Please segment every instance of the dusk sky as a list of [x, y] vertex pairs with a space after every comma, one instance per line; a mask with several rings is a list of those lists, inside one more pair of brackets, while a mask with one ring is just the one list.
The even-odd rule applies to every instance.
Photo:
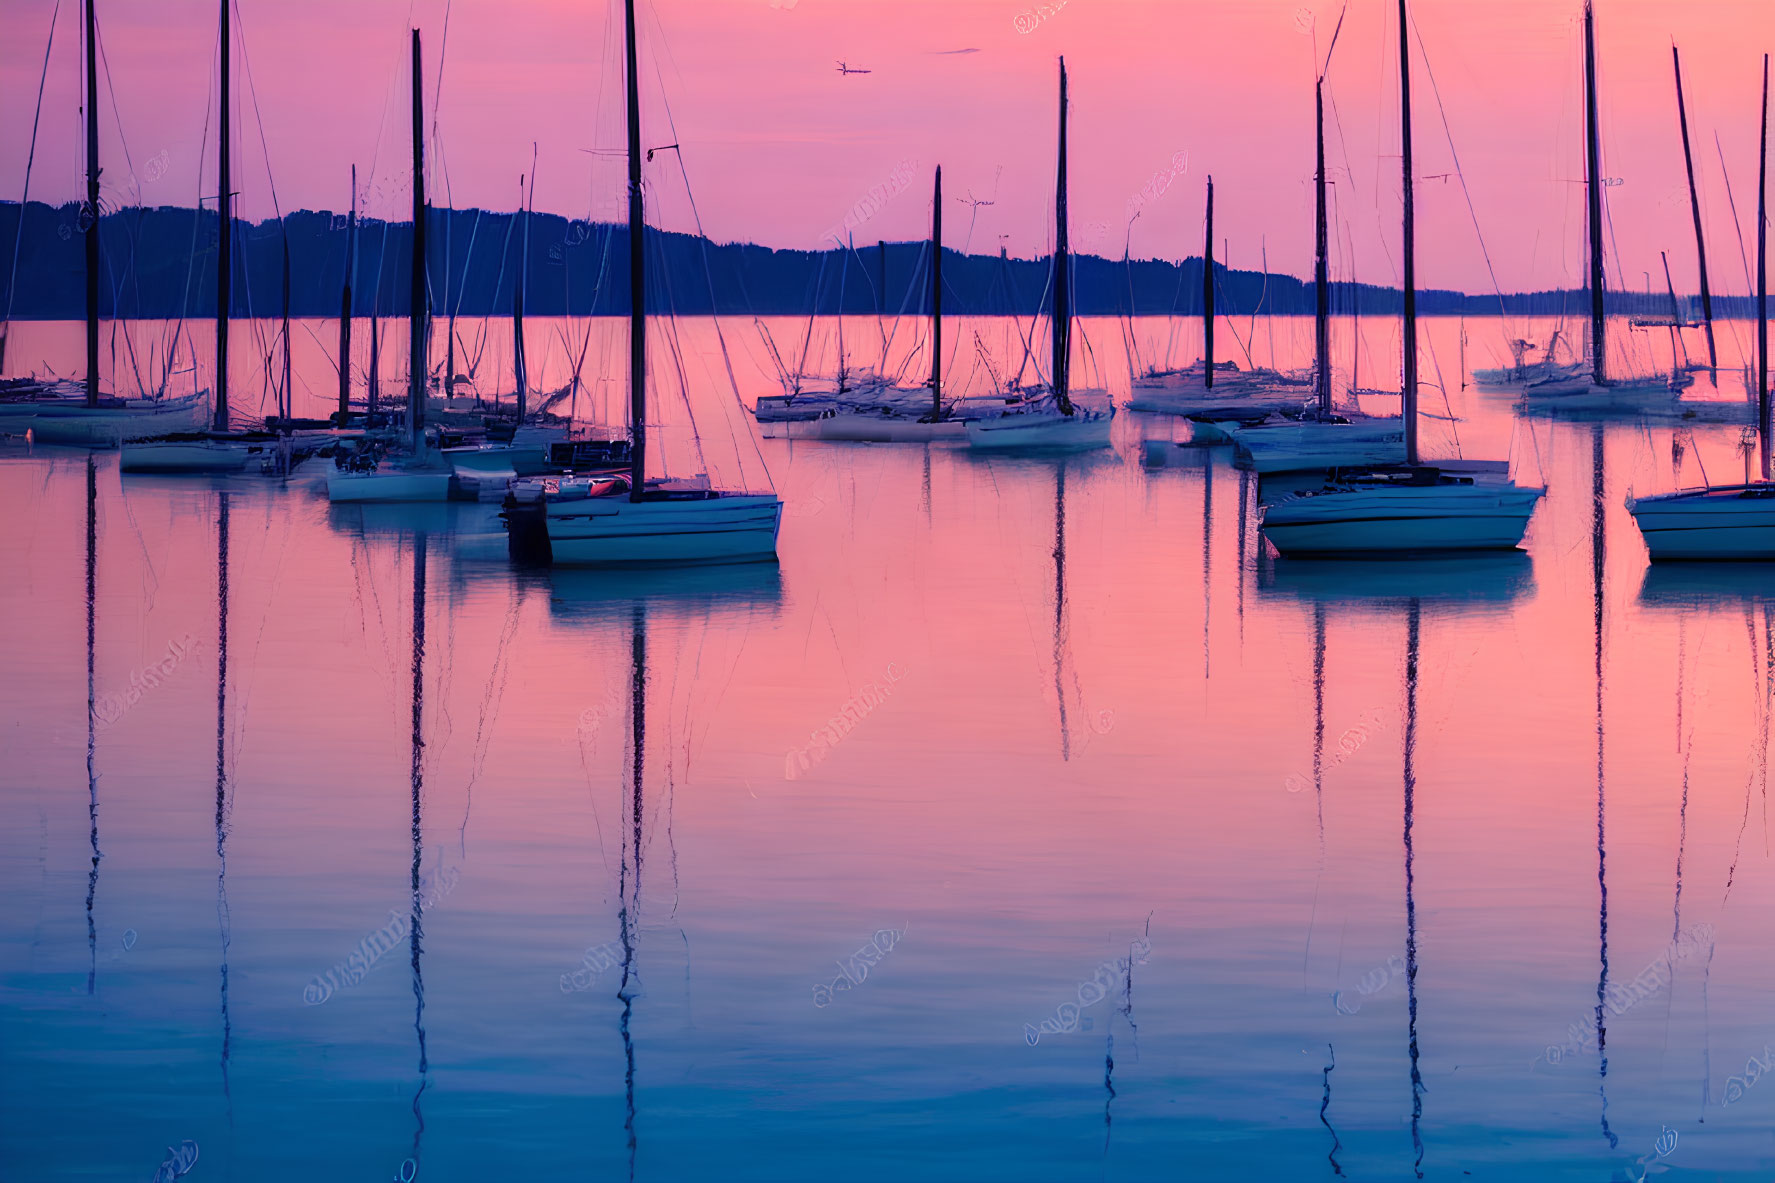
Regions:
[[[1131, 235], [1136, 256], [1197, 255], [1202, 250], [1203, 180], [1217, 181], [1216, 238], [1230, 243], [1230, 263], [1309, 275], [1312, 261], [1313, 77], [1340, 10], [1295, 0], [1069, 0], [1044, 15], [1018, 0], [654, 0], [643, 19], [644, 143], [680, 143], [705, 230], [715, 239], [807, 248], [908, 161], [914, 179], [855, 231], [858, 243], [916, 238], [928, 232], [930, 166], [945, 167], [946, 245], [1042, 254], [1052, 236], [1056, 57], [1064, 53], [1073, 85], [1072, 217], [1076, 247], [1119, 254], [1131, 205], [1156, 176]], [[372, 193], [368, 213], [404, 217], [397, 175], [405, 171], [406, 28], [420, 27], [425, 39], [428, 108], [444, 50], [438, 126], [453, 205], [511, 209], [537, 145], [535, 208], [567, 215], [611, 218], [618, 214], [621, 160], [619, 51], [607, 0], [238, 0], [237, 183], [249, 218], [271, 214], [254, 95], [281, 207], [342, 209], [352, 163]], [[1506, 291], [1583, 283], [1581, 5], [1560, 0], [1421, 0], [1412, 10], [1424, 51], [1413, 61], [1420, 180], [1420, 284], [1485, 292], [1492, 286], [1454, 170], [1438, 92], [1500, 284]], [[1606, 175], [1614, 241], [1610, 283], [1662, 286], [1659, 251], [1668, 249], [1678, 290], [1697, 287], [1669, 46], [1681, 52], [1716, 292], [1748, 290], [1714, 136], [1719, 133], [1745, 235], [1751, 235], [1761, 48], [1775, 40], [1775, 6], [1763, 0], [1604, 0], [1597, 7]], [[115, 190], [133, 173], [121, 154], [126, 141], [142, 201], [191, 205], [207, 123], [212, 137], [216, 6], [206, 0], [99, 4], [100, 37], [116, 94], [100, 94], [106, 177]], [[1328, 133], [1339, 237], [1348, 235], [1359, 279], [1394, 282], [1398, 245], [1397, 30], [1384, 0], [1352, 0], [1328, 78], [1337, 118]], [[31, 197], [55, 203], [80, 193], [79, 3], [63, 0], [48, 72]], [[4, 0], [0, 196], [17, 201], [25, 180], [30, 118], [56, 0]], [[662, 156], [650, 168], [661, 225], [691, 230], [680, 181]], [[203, 158], [204, 193], [213, 193], [213, 146]], [[969, 233], [970, 209], [958, 197], [985, 200]], [[1351, 250], [1339, 249], [1334, 269], [1348, 276]], [[432, 201], [448, 200], [434, 168]]]

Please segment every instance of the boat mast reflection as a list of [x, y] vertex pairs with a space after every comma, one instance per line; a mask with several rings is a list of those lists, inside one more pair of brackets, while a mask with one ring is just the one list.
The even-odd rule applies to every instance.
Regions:
[[1405, 670], [1405, 709], [1402, 752], [1403, 836], [1407, 928], [1406, 949], [1408, 1020], [1408, 1047], [1412, 1096], [1411, 1134], [1415, 1152], [1414, 1171], [1417, 1178], [1423, 1178], [1422, 1164], [1425, 1150], [1420, 1131], [1423, 1085], [1419, 1063], [1417, 975], [1417, 952], [1413, 832], [1415, 801], [1415, 752], [1417, 733], [1421, 616], [1421, 602], [1415, 597], [1408, 602], [1408, 631]]
[[[1422, 1134], [1424, 1088], [1418, 1022], [1418, 936], [1416, 920], [1415, 820], [1419, 705], [1423, 613], [1427, 605], [1454, 615], [1494, 609], [1501, 610], [1532, 593], [1534, 584], [1530, 557], [1523, 551], [1420, 558], [1410, 563], [1376, 563], [1359, 560], [1307, 560], [1259, 566], [1257, 589], [1261, 595], [1292, 596], [1313, 606], [1314, 656], [1314, 786], [1322, 801], [1326, 628], [1333, 611], [1377, 611], [1389, 618], [1402, 613], [1407, 628], [1403, 668], [1404, 718], [1402, 746], [1402, 833], [1406, 929], [1407, 1052], [1411, 1093], [1410, 1128], [1414, 1153], [1413, 1174], [1422, 1179], [1425, 1150]], [[1325, 1070], [1320, 1119], [1328, 1128], [1329, 1077], [1335, 1058]], [[1337, 1176], [1344, 1174], [1334, 1156], [1342, 1146], [1333, 1129], [1330, 1161]]]
[[1326, 657], [1326, 612], [1324, 603], [1315, 601], [1313, 607], [1314, 625], [1313, 679], [1314, 701], [1314, 731], [1312, 763], [1322, 874], [1325, 850], [1324, 804], [1323, 800], [1325, 675]]
[[96, 929], [93, 912], [99, 866], [103, 856], [99, 847], [97, 781], [95, 769], [96, 731], [95, 667], [96, 629], [97, 481], [95, 458], [89, 453], [86, 465], [86, 522], [85, 583], [87, 715], [86, 765], [89, 785], [89, 839], [91, 854], [85, 907], [89, 948], [88, 996], [94, 994], [96, 981]]
[[229, 493], [225, 490], [217, 490], [217, 656], [215, 828], [218, 869], [216, 905], [220, 946], [219, 988], [222, 1035], [220, 1068], [229, 1124], [233, 1124], [230, 1072], [231, 1042], [228, 953], [231, 943], [231, 921], [226, 892], [226, 840], [231, 827], [232, 796], [227, 774], [226, 724], [227, 720], [230, 524]]
[[1320, 1121], [1331, 1135], [1332, 1145], [1327, 1155], [1328, 1161], [1333, 1168], [1335, 1177], [1344, 1177], [1344, 1173], [1335, 1156], [1342, 1143], [1327, 1116], [1331, 1100], [1330, 1075], [1336, 1066], [1334, 1046], [1328, 1043], [1328, 1054], [1331, 1060], [1322, 1070], [1322, 1096], [1319, 1114]]
[[1053, 662], [1062, 756], [1064, 762], [1070, 759], [1070, 742], [1063, 677], [1067, 651], [1065, 544], [1065, 505], [1066, 465], [1063, 460], [1057, 466], [1055, 484], [1055, 542], [1053, 553], [1055, 564], [1055, 611], [1053, 633]]
[[1205, 454], [1203, 473], [1203, 520], [1202, 535], [1204, 683], [1211, 678], [1211, 627], [1212, 585], [1211, 577], [1212, 567], [1213, 491], [1215, 471], [1213, 449], [1208, 449]]
[[1599, 974], [1595, 1011], [1599, 1064], [1600, 1123], [1611, 1149], [1617, 1148], [1618, 1140], [1608, 1123], [1607, 1075], [1608, 1069], [1605, 1003], [1608, 980], [1608, 898], [1606, 876], [1606, 840], [1605, 743], [1604, 713], [1606, 538], [1606, 491], [1603, 424], [1592, 424], [1592, 517], [1591, 522], [1595, 697], [1598, 880], [1599, 886]]
[[631, 757], [629, 811], [619, 873], [619, 925], [622, 950], [622, 974], [617, 995], [623, 1005], [619, 1025], [625, 1060], [625, 1127], [629, 1180], [634, 1180], [637, 1148], [635, 1094], [635, 1048], [631, 1028], [634, 997], [630, 980], [637, 979], [635, 966], [639, 919], [643, 841], [647, 650], [646, 605], [637, 599], [631, 607]]
[[413, 580], [411, 727], [411, 810], [410, 913], [409, 946], [419, 1078], [411, 1105], [415, 1123], [411, 1152], [416, 1171], [421, 1161], [421, 1138], [425, 1129], [421, 1102], [429, 1081], [424, 1010], [422, 903], [424, 736], [424, 670], [426, 615], [427, 536], [420, 532], [414, 539]]

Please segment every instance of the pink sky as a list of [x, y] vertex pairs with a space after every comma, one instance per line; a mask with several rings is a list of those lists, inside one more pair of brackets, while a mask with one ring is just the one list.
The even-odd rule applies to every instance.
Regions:
[[[1235, 266], [1310, 274], [1314, 41], [1324, 50], [1338, 8], [1306, 0], [1068, 0], [1042, 19], [1016, 0], [653, 0], [643, 17], [644, 142], [672, 143], [661, 96], [669, 100], [704, 227], [714, 237], [806, 248], [904, 160], [917, 162], [916, 181], [856, 230], [858, 241], [917, 238], [928, 231], [930, 166], [945, 166], [946, 245], [1038, 255], [1051, 239], [1056, 55], [1066, 53], [1073, 90], [1073, 236], [1079, 248], [1118, 254], [1131, 199], [1184, 152], [1189, 166], [1143, 211], [1132, 232], [1136, 256], [1200, 253], [1204, 176], [1217, 180], [1217, 230]], [[1752, 232], [1760, 53], [1775, 46], [1775, 6], [1764, 0], [1600, 0], [1598, 15], [1606, 174], [1620, 271], [1638, 289], [1667, 249], [1679, 291], [1696, 288], [1669, 48], [1679, 38], [1716, 291], [1748, 290], [1713, 137], [1723, 141], [1746, 237]], [[1413, 9], [1499, 280], [1505, 290], [1582, 283], [1580, 5], [1552, 0], [1420, 0]], [[620, 6], [559, 0], [453, 0], [439, 121], [454, 205], [510, 208], [537, 144], [536, 208], [572, 216], [616, 214], [621, 160], [580, 151], [620, 149], [620, 77], [606, 21]], [[282, 208], [342, 208], [351, 164], [385, 182], [405, 161], [406, 27], [417, 23], [425, 35], [428, 108], [435, 88], [446, 1], [239, 0], [240, 19]], [[153, 6], [100, 1], [101, 35], [142, 200], [152, 204], [191, 204], [209, 101], [217, 8], [206, 0], [158, 0]], [[1389, 0], [1352, 0], [1329, 80], [1342, 130], [1329, 136], [1336, 206], [1362, 280], [1392, 282], [1398, 253], [1397, 35]], [[1491, 286], [1458, 183], [1444, 179], [1452, 160], [1422, 57], [1415, 60], [1421, 284], [1487, 291]], [[0, 44], [0, 196], [19, 197], [52, 0], [2, 0], [8, 36]], [[31, 196], [57, 202], [80, 192], [78, 0], [62, 0]], [[242, 90], [236, 111], [243, 214], [271, 213], [251, 95]], [[668, 155], [650, 173], [664, 226], [692, 229]], [[109, 95], [100, 94], [108, 180], [128, 178]], [[405, 200], [393, 189], [371, 201], [370, 212], [399, 216]], [[969, 239], [966, 193], [985, 200]], [[840, 77], [839, 58], [873, 73]], [[431, 199], [446, 200], [434, 169]]]

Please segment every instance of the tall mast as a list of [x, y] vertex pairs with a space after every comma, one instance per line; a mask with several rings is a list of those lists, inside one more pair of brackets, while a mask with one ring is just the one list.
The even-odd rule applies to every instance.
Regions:
[[230, 86], [231, 38], [229, 12], [230, 0], [220, 0], [218, 181], [218, 229], [216, 339], [216, 384], [212, 427], [217, 431], [227, 431], [229, 427], [228, 389], [228, 346], [231, 281], [232, 197], [231, 191], [230, 134], [231, 95]]
[[635, 502], [643, 498], [645, 475], [645, 436], [646, 320], [644, 266], [645, 233], [641, 165], [639, 94], [634, 0], [625, 0], [627, 157], [628, 161], [628, 221], [630, 264], [630, 417], [631, 448], [630, 499]]
[[1761, 473], [1764, 481], [1775, 479], [1772, 469], [1772, 434], [1775, 430], [1771, 417], [1771, 392], [1769, 387], [1766, 244], [1767, 210], [1769, 57], [1765, 53], [1763, 63], [1763, 84], [1760, 147], [1757, 231], [1757, 376], [1759, 407]]
[[1351, 385], [1352, 398], [1357, 397], [1356, 392], [1360, 390], [1359, 374], [1360, 358], [1360, 286], [1353, 249], [1348, 253], [1350, 276], [1348, 287], [1351, 305], [1351, 364], [1352, 368]]
[[1213, 184], [1211, 174], [1207, 179], [1206, 220], [1203, 275], [1204, 385], [1211, 390], [1213, 385], [1214, 363], [1213, 332], [1214, 324], [1214, 257], [1212, 248], [1213, 232]]
[[[86, 406], [97, 407], [99, 391], [99, 330], [98, 325], [100, 252], [99, 233], [100, 196], [96, 69], [96, 19], [93, 0], [87, 0], [85, 7], [86, 55], [86, 104], [87, 226], [84, 238], [85, 257], [86, 345]], [[21, 225], [25, 210], [20, 208]]]
[[408, 310], [409, 366], [406, 417], [416, 452], [424, 438], [426, 427], [426, 272], [426, 132], [424, 96], [426, 81], [419, 57], [419, 30], [414, 29], [414, 294]]
[[942, 280], [941, 276], [942, 252], [942, 211], [941, 166], [935, 168], [932, 227], [932, 348], [931, 381], [933, 399], [932, 408], [932, 421], [936, 422], [941, 416]]
[[1679, 349], [1686, 365], [1687, 360], [1686, 345], [1683, 344], [1680, 332], [1682, 325], [1682, 319], [1669, 268], [1667, 251], [1660, 251], [1660, 257], [1667, 283], [1667, 290], [1671, 311], [1670, 332], [1674, 364]]
[[1416, 325], [1415, 255], [1415, 207], [1408, 26], [1406, 0], [1398, 0], [1400, 49], [1403, 221], [1403, 420], [1407, 463], [1415, 466], [1419, 461], [1417, 419], [1418, 379], [1418, 347]]
[[1717, 358], [1712, 321], [1712, 307], [1700, 210], [1695, 182], [1681, 72], [1679, 51], [1673, 43], [1672, 49], [1678, 107], [1697, 248], [1704, 328], [1708, 347], [1710, 368], [1717, 368]]
[[1060, 59], [1060, 94], [1057, 185], [1056, 194], [1056, 237], [1054, 303], [1052, 319], [1053, 387], [1060, 412], [1069, 417], [1074, 412], [1069, 391], [1069, 363], [1071, 304], [1069, 277], [1070, 261], [1067, 206], [1068, 175], [1067, 130], [1067, 78], [1063, 55]]
[[836, 318], [838, 358], [838, 386], [840, 391], [847, 390], [846, 375], [846, 358], [844, 344], [845, 283], [848, 273], [848, 256], [854, 249], [854, 236], [849, 236], [846, 241], [839, 244], [841, 267]]
[[425, 236], [426, 216], [423, 135], [423, 81], [420, 31], [412, 29], [412, 133], [413, 213], [412, 268], [410, 307], [410, 370], [409, 421], [411, 443], [416, 452], [423, 439], [427, 370], [427, 262]]
[[1317, 153], [1316, 196], [1316, 248], [1315, 271], [1316, 303], [1315, 339], [1316, 357], [1315, 383], [1320, 417], [1329, 417], [1332, 410], [1332, 398], [1330, 368], [1327, 191], [1323, 117], [1323, 75], [1316, 82], [1316, 131]]
[[379, 248], [378, 264], [379, 268], [377, 289], [373, 290], [370, 332], [370, 363], [367, 381], [368, 410], [373, 415], [379, 410], [379, 289], [383, 261], [382, 252]]
[[1596, 90], [1593, 12], [1590, 0], [1586, 0], [1584, 12], [1584, 31], [1585, 60], [1588, 229], [1590, 261], [1592, 363], [1593, 380], [1598, 386], [1606, 382], [1606, 338], [1600, 147]]
[[355, 276], [356, 260], [356, 172], [354, 163], [351, 170], [352, 181], [350, 211], [348, 215], [348, 235], [344, 281], [342, 287], [340, 328], [338, 425], [344, 428], [349, 412], [352, 305], [352, 282]]
[[520, 258], [519, 276], [513, 295], [514, 366], [517, 418], [521, 426], [525, 416], [527, 384], [527, 369], [523, 325], [523, 304], [527, 275], [529, 215], [524, 206], [524, 178], [520, 177], [520, 215], [523, 219], [524, 232], [520, 242]]
[[[282, 272], [281, 295], [282, 327], [282, 381], [278, 408], [281, 415], [287, 420], [292, 414], [292, 372], [290, 327], [291, 259], [287, 223], [282, 226]], [[286, 421], [285, 430], [289, 429]]]

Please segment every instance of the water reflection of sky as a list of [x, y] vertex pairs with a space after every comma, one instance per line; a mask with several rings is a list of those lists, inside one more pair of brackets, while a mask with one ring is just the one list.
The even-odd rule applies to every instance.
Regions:
[[[1593, 1179], [1658, 1163], [1713, 1179], [1766, 1177], [1768, 997], [1766, 777], [1775, 593], [1749, 570], [1649, 570], [1622, 498], [1668, 460], [1669, 430], [1544, 423], [1534, 442], [1551, 488], [1521, 556], [1415, 564], [1284, 564], [1259, 553], [1253, 485], [1218, 454], [1145, 468], [1130, 417], [1114, 459], [985, 463], [945, 450], [766, 446], [789, 504], [779, 566], [634, 577], [513, 570], [476, 543], [478, 507], [330, 509], [310, 483], [122, 481], [113, 456], [8, 452], [0, 466], [4, 699], [0, 951], [0, 1151], [19, 1178], [150, 1175], [187, 1138], [202, 1147], [191, 1177], [324, 1177], [511, 1178], [590, 1171], [648, 1178], [901, 1178], [1296, 1177]], [[189, 634], [190, 657], [90, 740], [83, 703], [119, 689]], [[802, 776], [785, 777], [785, 759], [891, 669], [902, 674]], [[1118, 959], [1075, 1028], [1024, 1037]], [[865, 978], [818, 1007], [809, 987], [833, 981], [874, 940]], [[1509, 439], [1498, 405], [1467, 395], [1474, 435]], [[1695, 429], [1710, 465], [1730, 458], [1735, 428]], [[311, 1005], [304, 990], [343, 963], [351, 982]], [[588, 989], [560, 986], [593, 949], [605, 950]], [[1549, 1058], [1589, 1021], [1598, 1038]], [[1617, 1010], [1636, 979], [1657, 987]]]

